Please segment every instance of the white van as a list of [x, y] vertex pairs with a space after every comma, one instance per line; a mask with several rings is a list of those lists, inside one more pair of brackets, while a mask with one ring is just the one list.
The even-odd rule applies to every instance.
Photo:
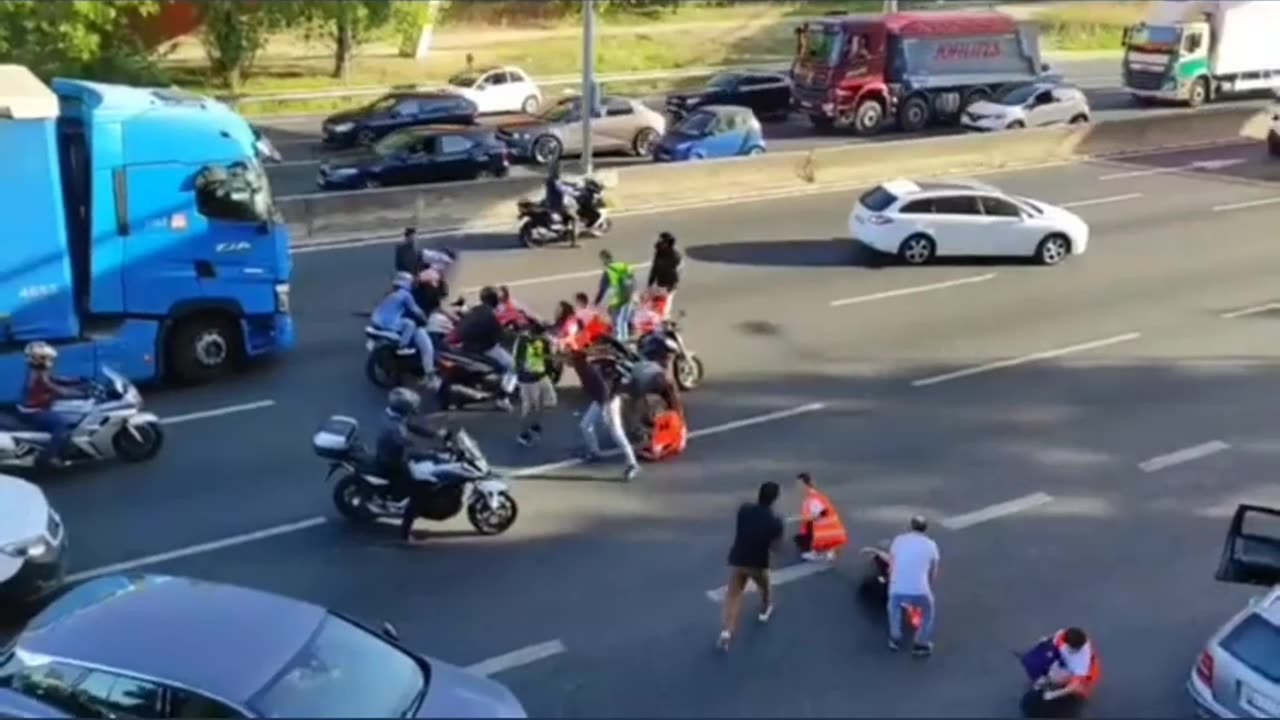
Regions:
[[53, 510], [42, 490], [34, 484], [17, 477], [0, 474], [0, 613], [25, 609], [59, 588], [63, 583], [65, 572], [66, 533], [60, 516]]

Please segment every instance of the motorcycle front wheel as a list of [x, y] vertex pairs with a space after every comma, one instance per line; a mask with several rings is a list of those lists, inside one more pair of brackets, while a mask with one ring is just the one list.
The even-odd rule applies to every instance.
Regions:
[[601, 220], [596, 229], [596, 232], [601, 235], [605, 235], [611, 231], [613, 223], [612, 218], [606, 217]]
[[139, 425], [122, 427], [112, 439], [113, 448], [119, 458], [126, 462], [133, 463], [151, 460], [158, 454], [164, 442], [164, 435], [162, 427], [157, 423], [147, 423]]
[[471, 525], [479, 534], [490, 536], [502, 534], [514, 524], [518, 515], [518, 505], [512, 496], [506, 492], [501, 492], [498, 496], [496, 507], [492, 507], [484, 496], [478, 493], [470, 501], [467, 508], [467, 516]]
[[676, 356], [673, 362], [673, 372], [678, 388], [682, 391], [687, 392], [697, 387], [703, 379], [705, 370], [702, 360], [697, 356], [691, 353], [686, 356], [680, 355]]
[[377, 517], [368, 507], [370, 488], [357, 476], [353, 474], [348, 474], [343, 476], [335, 483], [332, 495], [332, 499], [336, 509], [346, 520], [362, 525], [371, 525], [377, 522]]
[[394, 353], [388, 346], [381, 346], [368, 353], [365, 365], [365, 374], [372, 384], [381, 389], [388, 390], [398, 386], [400, 378]]
[[527, 248], [537, 248], [541, 247], [543, 243], [537, 238], [533, 221], [527, 221], [520, 226], [518, 233], [519, 240], [522, 245]]

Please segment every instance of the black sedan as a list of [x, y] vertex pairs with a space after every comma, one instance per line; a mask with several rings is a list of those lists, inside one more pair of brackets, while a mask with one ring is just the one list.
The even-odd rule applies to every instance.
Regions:
[[786, 73], [770, 71], [734, 71], [720, 73], [712, 77], [705, 87], [697, 90], [672, 94], [667, 97], [666, 106], [668, 113], [678, 120], [697, 108], [707, 105], [733, 105], [749, 107], [761, 119], [785, 119], [791, 110], [791, 81]]
[[510, 167], [509, 150], [496, 137], [492, 128], [476, 126], [414, 128], [402, 130], [389, 135], [375, 144], [371, 156], [339, 164], [322, 163], [316, 184], [323, 190], [346, 190], [506, 176]]
[[391, 133], [409, 127], [440, 124], [474, 124], [478, 107], [467, 98], [449, 92], [397, 92], [382, 97], [367, 106], [333, 114], [322, 123], [322, 136], [324, 145], [335, 148], [345, 148], [370, 145]]

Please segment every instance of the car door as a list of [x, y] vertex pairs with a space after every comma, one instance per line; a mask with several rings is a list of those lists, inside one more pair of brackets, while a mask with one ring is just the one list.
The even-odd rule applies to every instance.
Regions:
[[711, 127], [709, 135], [703, 139], [700, 145], [706, 158], [722, 158], [736, 156], [741, 151], [744, 140], [745, 132], [739, 120], [741, 116], [735, 113], [720, 113], [716, 118]]
[[936, 245], [936, 251], [939, 256], [979, 256], [989, 254], [989, 243], [984, 232], [985, 218], [980, 209], [977, 197], [971, 194], [940, 195], [933, 198], [933, 216], [934, 230], [933, 235]]
[[393, 131], [418, 124], [421, 118], [422, 110], [418, 99], [413, 97], [403, 97], [390, 109], [383, 130], [383, 135]]
[[935, 221], [932, 197], [905, 202], [896, 214], [901, 222], [888, 225], [889, 228], [896, 224], [900, 225], [899, 232], [900, 236], [896, 238], [898, 244], [913, 234], [922, 233], [934, 238], [937, 244], [937, 225]]
[[484, 75], [476, 87], [477, 91], [477, 103], [479, 107], [479, 112], [486, 114], [508, 112], [507, 85], [507, 75], [505, 71], [495, 70]]
[[478, 145], [470, 138], [462, 135], [450, 134], [438, 136], [439, 145], [434, 156], [434, 163], [438, 171], [438, 179], [444, 181], [452, 181], [472, 179], [478, 175], [480, 165], [472, 156]]
[[765, 92], [764, 83], [758, 75], [744, 75], [738, 82], [734, 95], [733, 104], [741, 105], [750, 108], [757, 113], [766, 113]]
[[441, 170], [438, 166], [439, 135], [428, 135], [423, 137], [411, 147], [399, 165], [397, 179], [393, 184], [402, 185], [410, 185], [438, 181]]
[[379, 180], [385, 186], [398, 186], [414, 184], [422, 181], [423, 165], [429, 161], [429, 157], [424, 151], [432, 138], [424, 137], [403, 148], [383, 165]]
[[600, 113], [593, 123], [593, 140], [601, 150], [615, 150], [629, 149], [636, 132], [636, 114], [632, 103], [626, 99], [606, 97], [600, 108]]
[[524, 101], [529, 97], [540, 98], [538, 89], [532, 80], [520, 70], [510, 68], [507, 72], [510, 98], [515, 111], [523, 112]]
[[1034, 224], [1028, 222], [1021, 209], [1014, 203], [1004, 198], [988, 195], [978, 197], [983, 216], [985, 230], [983, 234], [991, 250], [988, 254], [1006, 257], [1030, 256], [1041, 238], [1037, 237], [1038, 229]]

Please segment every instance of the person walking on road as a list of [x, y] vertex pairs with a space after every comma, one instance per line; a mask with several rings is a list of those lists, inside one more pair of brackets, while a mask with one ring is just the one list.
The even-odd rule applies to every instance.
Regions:
[[669, 232], [663, 231], [654, 246], [654, 253], [650, 268], [647, 287], [651, 289], [658, 288], [666, 292], [669, 302], [673, 298], [679, 284], [680, 274], [683, 264], [683, 258], [676, 246], [676, 238]]
[[607, 295], [609, 299], [608, 310], [612, 321], [614, 337], [623, 342], [628, 339], [631, 329], [635, 283], [634, 271], [629, 264], [615, 260], [611, 252], [606, 249], [599, 252], [599, 257], [603, 267], [598, 289], [593, 304], [599, 306]]
[[735, 632], [742, 601], [748, 583], [754, 583], [760, 592], [762, 604], [758, 619], [762, 623], [767, 623], [773, 614], [774, 608], [770, 575], [771, 555], [779, 549], [784, 532], [784, 521], [775, 513], [774, 506], [780, 494], [779, 484], [770, 481], [762, 484], [759, 489], [756, 503], [745, 503], [738, 509], [734, 540], [728, 556], [730, 571], [724, 599], [722, 628], [716, 645], [722, 650], [728, 650]]
[[921, 614], [921, 622], [914, 641], [913, 653], [919, 656], [929, 656], [933, 650], [932, 636], [934, 629], [936, 608], [934, 602], [933, 585], [936, 580], [940, 556], [938, 546], [927, 534], [928, 524], [923, 516], [917, 515], [911, 518], [909, 531], [896, 536], [889, 547], [890, 571], [888, 593], [889, 648], [897, 651], [902, 643], [902, 616], [909, 607], [917, 608]]
[[570, 359], [584, 392], [591, 401], [581, 420], [581, 429], [588, 461], [596, 461], [602, 456], [596, 435], [596, 425], [603, 421], [617, 447], [625, 459], [624, 479], [629, 481], [639, 473], [639, 466], [633, 449], [625, 434], [621, 414], [621, 400], [616, 381], [608, 379], [597, 364], [590, 361], [583, 349], [575, 347], [570, 354]]
[[532, 446], [538, 443], [542, 436], [541, 417], [557, 404], [556, 390], [548, 375], [548, 361], [552, 352], [551, 343], [547, 336], [547, 330], [535, 321], [533, 326], [522, 331], [517, 339], [514, 352], [520, 388], [522, 428], [517, 441], [524, 446]]
[[833, 503], [821, 491], [817, 490], [809, 473], [801, 471], [796, 478], [803, 493], [801, 512], [801, 532], [795, 536], [794, 540], [805, 561], [833, 561], [838, 550], [848, 543], [848, 535]]

